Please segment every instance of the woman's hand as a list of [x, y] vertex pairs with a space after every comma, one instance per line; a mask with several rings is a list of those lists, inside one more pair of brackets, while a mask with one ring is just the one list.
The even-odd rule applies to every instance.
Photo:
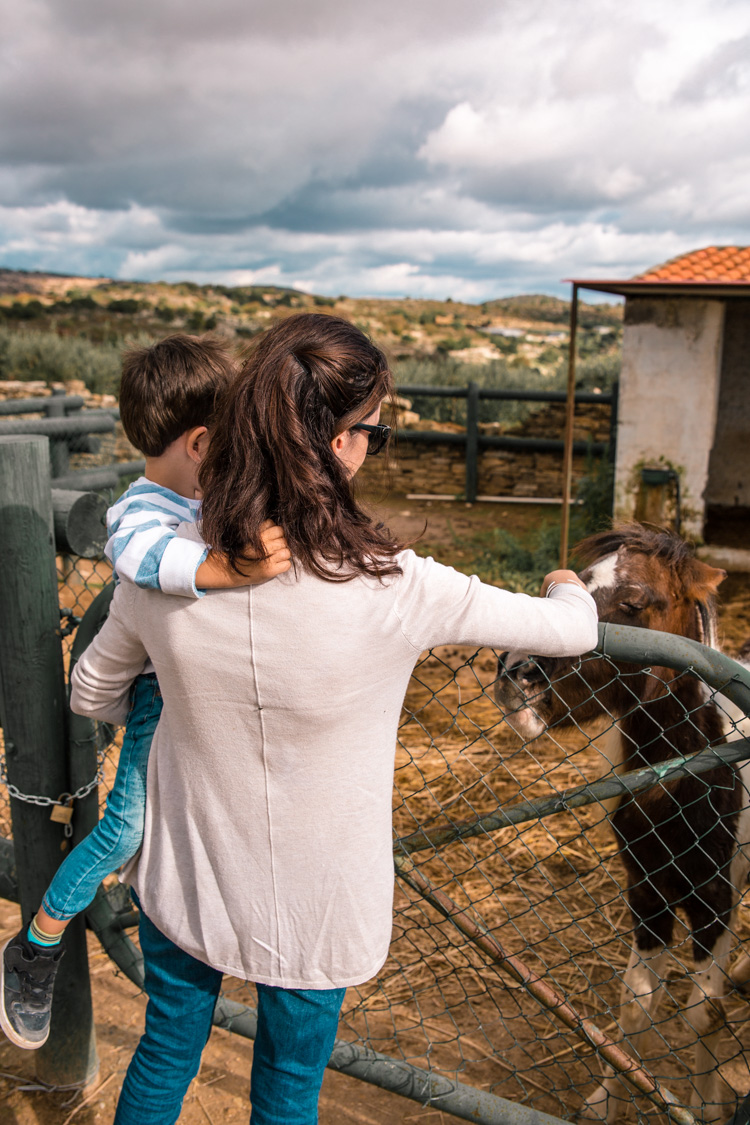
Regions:
[[550, 572], [546, 575], [543, 581], [540, 593], [540, 597], [545, 597], [553, 585], [568, 583], [577, 585], [585, 590], [587, 588], [574, 571], [561, 569]]

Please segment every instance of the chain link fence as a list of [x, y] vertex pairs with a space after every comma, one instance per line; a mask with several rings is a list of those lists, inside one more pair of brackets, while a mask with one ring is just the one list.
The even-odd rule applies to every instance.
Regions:
[[[683, 763], [679, 732], [693, 719], [684, 706], [676, 723], [671, 767], [615, 777], [606, 754], [608, 736], [624, 716], [606, 711], [584, 726], [571, 715], [531, 741], [522, 742], [495, 698], [499, 654], [447, 645], [423, 654], [412, 677], [399, 728], [393, 808], [397, 876], [393, 936], [389, 959], [378, 977], [346, 994], [334, 1064], [371, 1080], [381, 1055], [404, 1067], [391, 1086], [439, 1110], [486, 1123], [504, 1120], [500, 1098], [564, 1120], [597, 1112], [586, 1104], [609, 1068], [632, 1069], [631, 1080], [620, 1082], [615, 1120], [633, 1123], [674, 1103], [670, 1116], [685, 1123], [694, 1119], [683, 1108], [703, 1098], [694, 1052], [702, 1031], [691, 1018], [693, 950], [686, 914], [679, 900], [669, 905], [676, 919], [658, 1000], [633, 1045], [639, 1065], [622, 1048], [628, 1042], [621, 1016], [622, 980], [631, 956], [635, 926], [628, 904], [626, 867], [609, 818], [613, 797], [655, 784], [671, 794], [680, 771], [700, 777], [713, 768], [703, 789], [715, 783], [717, 760], [712, 750]], [[746, 1056], [750, 1034], [744, 995], [727, 987], [719, 1046], [710, 1065], [726, 1081], [727, 1101], [750, 1090]], [[68, 660], [76, 624], [112, 577], [106, 560], [58, 558], [60, 606], [65, 610], [63, 646]], [[111, 879], [107, 893], [119, 924], [96, 905], [88, 919], [108, 937], [115, 962], [138, 980], [136, 931], [123, 932], [135, 920], [121, 888]], [[227, 977], [218, 1022], [252, 1036], [253, 985]], [[101, 726], [98, 734], [102, 807], [114, 777], [122, 732]], [[717, 694], [715, 677], [704, 675], [699, 710], [717, 703], [729, 731], [740, 736], [737, 710]], [[600, 654], [585, 659], [606, 662], [607, 677], [633, 682], [631, 712], [641, 706], [636, 681], [643, 670]], [[747, 909], [741, 902], [730, 919], [730, 957], [737, 957], [750, 932]], [[11, 836], [7, 789], [0, 790], [0, 835]], [[471, 1114], [451, 1095], [465, 1086], [477, 1091]], [[742, 742], [719, 753], [732, 761], [750, 755]], [[677, 670], [669, 689], [677, 699], [679, 684], [694, 672]], [[586, 661], [573, 666], [569, 675], [586, 680]], [[735, 816], [727, 828], [737, 836], [745, 816]], [[676, 803], [669, 816], [686, 818], [686, 810]], [[705, 1117], [726, 1120], [716, 1108]]]

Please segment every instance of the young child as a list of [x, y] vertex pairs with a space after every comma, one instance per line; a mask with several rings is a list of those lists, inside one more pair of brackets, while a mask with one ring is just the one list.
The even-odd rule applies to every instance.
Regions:
[[[265, 557], [245, 559], [241, 574], [203, 544], [177, 536], [178, 524], [197, 519], [197, 471], [209, 440], [209, 429], [217, 397], [234, 375], [234, 366], [219, 341], [177, 334], [150, 347], [131, 351], [124, 358], [120, 395], [121, 420], [129, 440], [146, 455], [145, 475], [131, 485], [106, 514], [109, 538], [104, 552], [112, 563], [116, 580], [132, 581], [139, 586], [190, 597], [200, 597], [206, 589], [254, 584], [269, 579], [290, 568], [290, 558], [282, 530], [268, 522], [262, 534]], [[0, 958], [0, 1027], [15, 1045], [34, 1050], [48, 1038], [54, 980], [62, 954], [61, 939], [69, 921], [90, 904], [102, 879], [130, 859], [142, 845], [148, 756], [163, 704], [153, 667], [148, 664], [131, 688], [131, 703], [116, 775], [103, 819], [59, 867], [31, 924], [6, 943]]]

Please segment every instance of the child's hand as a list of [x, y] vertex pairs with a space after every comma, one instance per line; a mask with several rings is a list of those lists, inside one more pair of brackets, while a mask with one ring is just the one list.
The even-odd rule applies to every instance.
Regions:
[[241, 570], [243, 578], [237, 584], [253, 584], [267, 580], [290, 569], [291, 565], [291, 555], [282, 528], [268, 519], [261, 525], [261, 540], [266, 554], [260, 558], [249, 551], [237, 563]]
[[571, 570], [556, 570], [547, 574], [543, 581], [540, 593], [540, 597], [545, 597], [552, 585], [568, 583], [577, 585], [583, 589], [586, 589], [585, 584], [580, 580], [575, 572]]
[[260, 556], [248, 553], [236, 561], [240, 572], [231, 567], [224, 556], [213, 551], [209, 551], [207, 558], [198, 568], [196, 575], [196, 587], [206, 589], [229, 588], [255, 584], [269, 579], [290, 569], [291, 565], [291, 555], [281, 528], [273, 524], [271, 520], [266, 520], [261, 527], [261, 539], [266, 555]]

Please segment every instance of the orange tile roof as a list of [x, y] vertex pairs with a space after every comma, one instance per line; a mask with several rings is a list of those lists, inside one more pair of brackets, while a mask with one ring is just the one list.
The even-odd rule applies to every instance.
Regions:
[[649, 270], [631, 279], [638, 282], [695, 283], [750, 283], [750, 246], [712, 246], [682, 255]]

